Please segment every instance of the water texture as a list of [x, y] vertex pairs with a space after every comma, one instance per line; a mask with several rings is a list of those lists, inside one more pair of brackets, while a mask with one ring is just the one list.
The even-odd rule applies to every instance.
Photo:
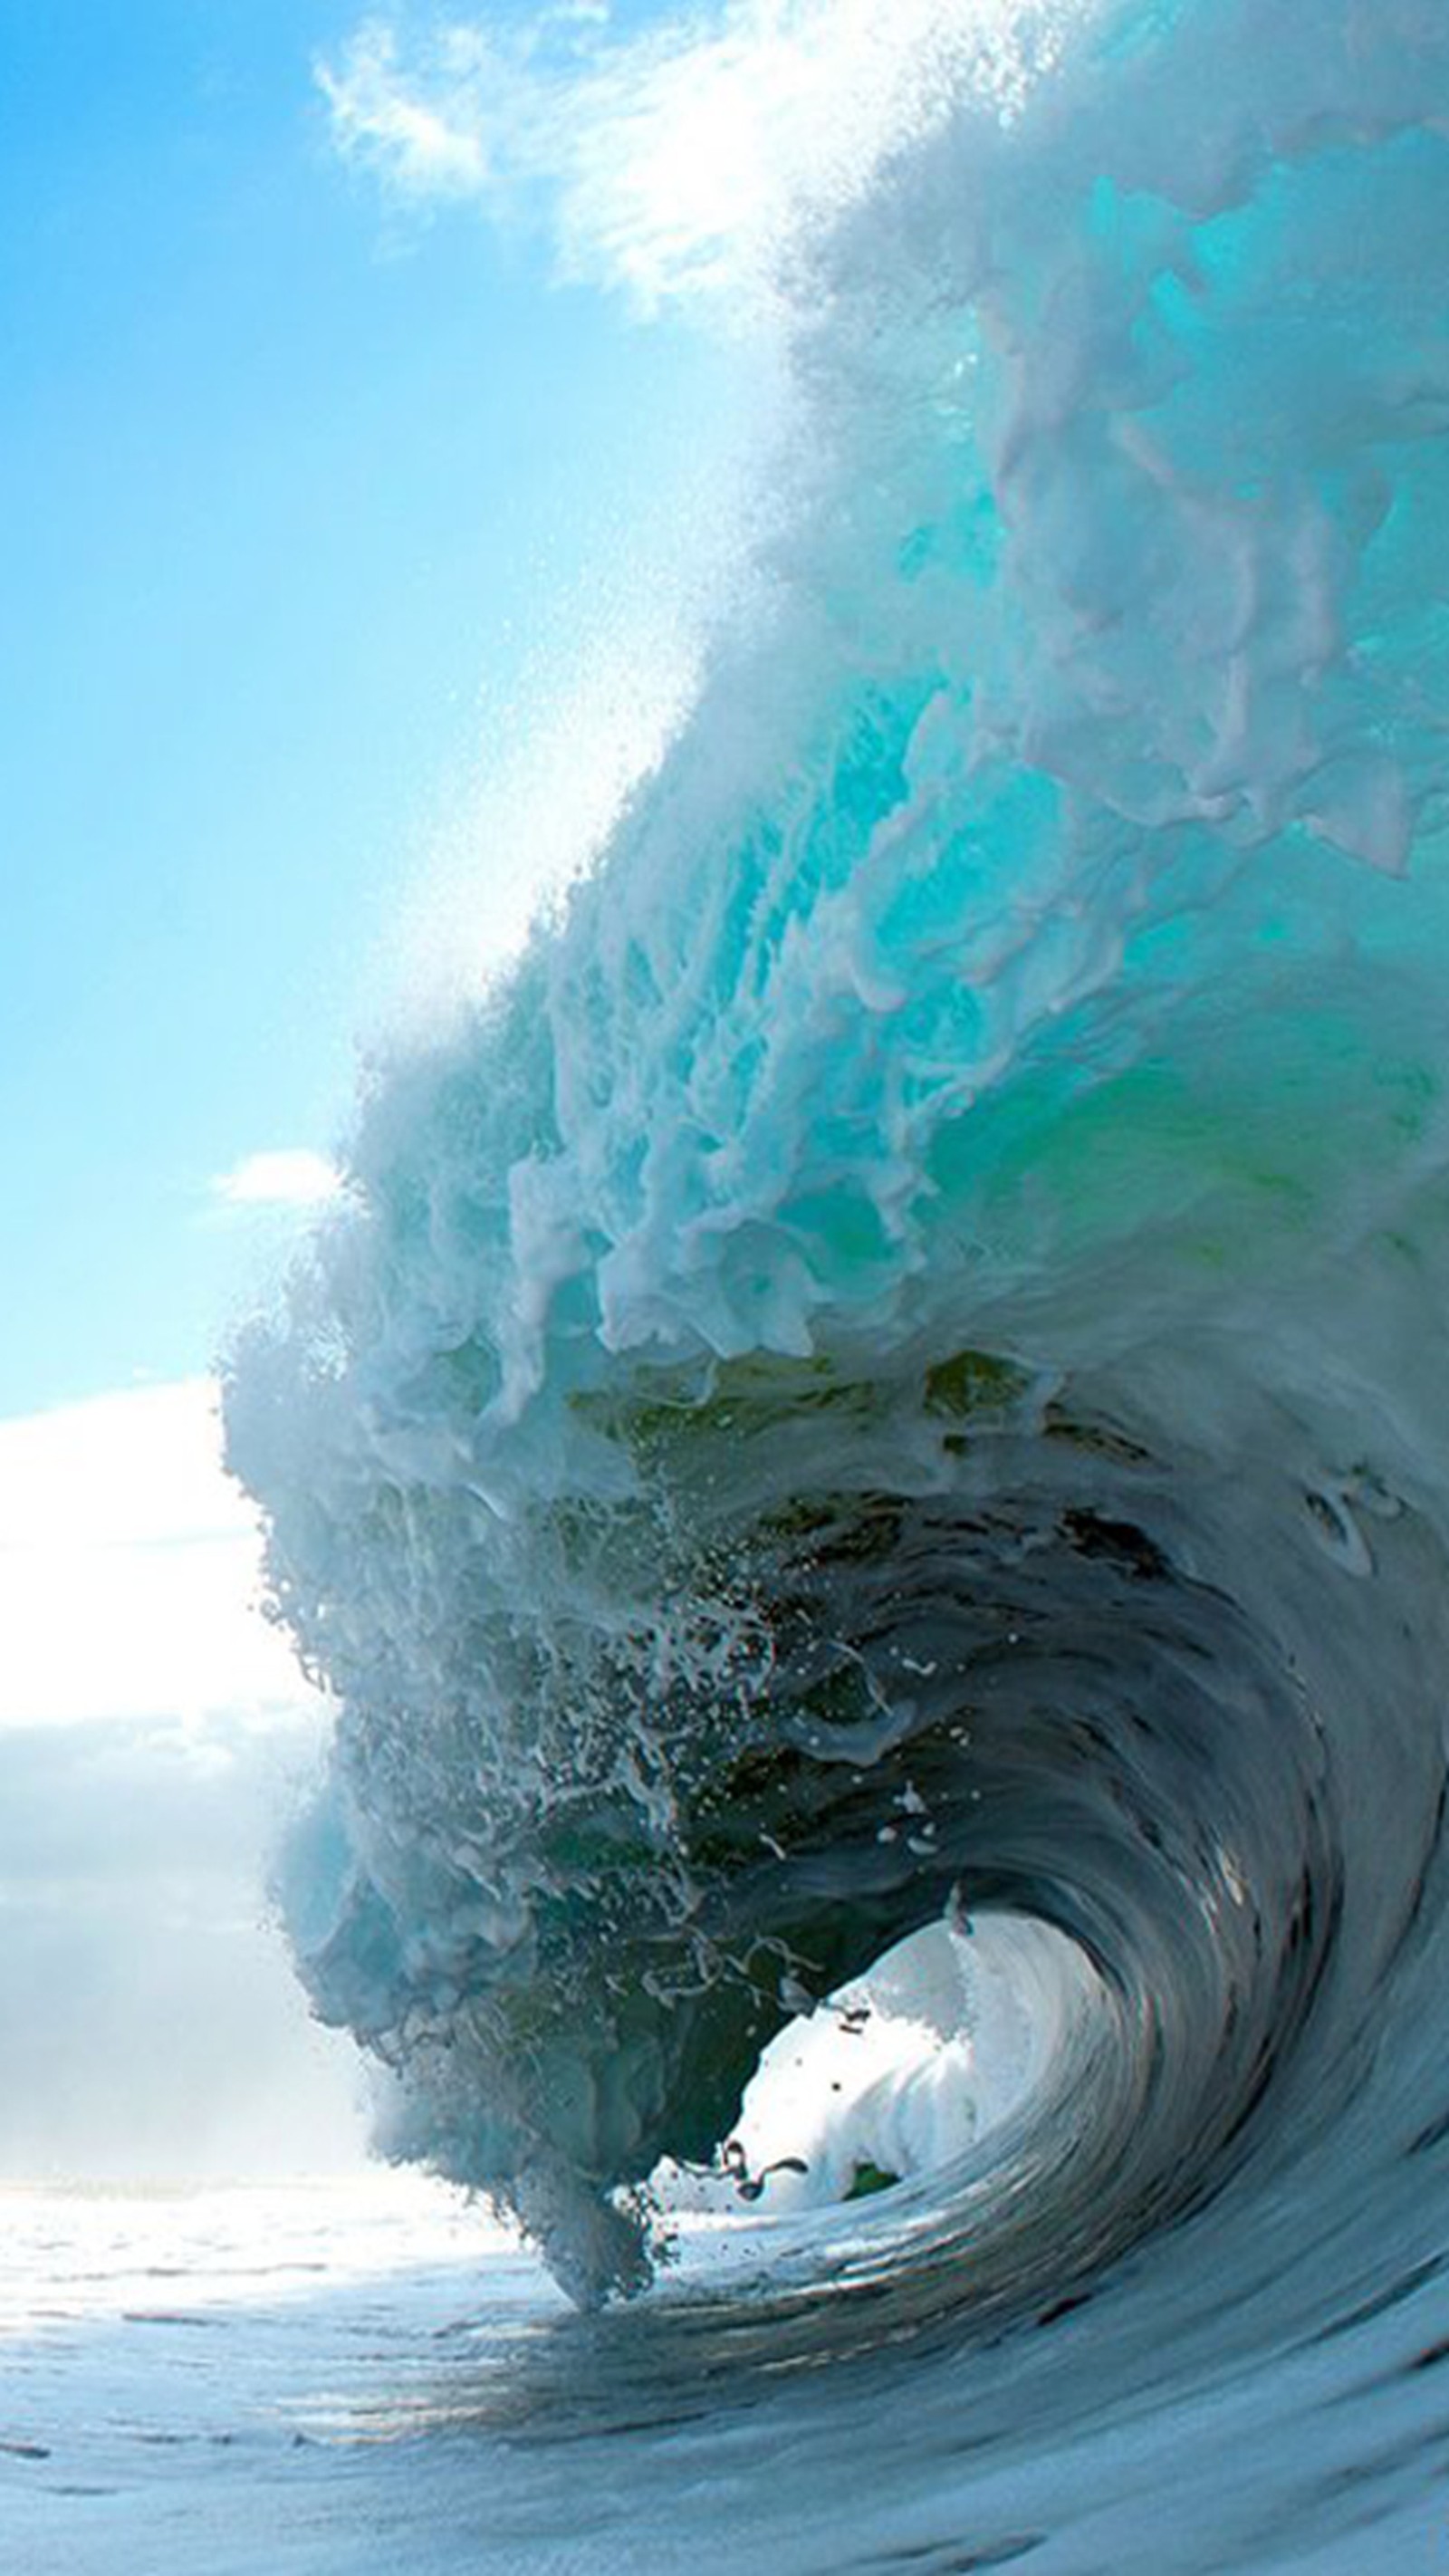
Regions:
[[[1167, 0], [1021, 21], [1007, 90], [985, 59], [791, 273], [801, 452], [753, 609], [715, 635], [694, 707], [588, 877], [463, 1023], [380, 1071], [358, 1111], [345, 1194], [278, 1312], [238, 1344], [228, 1390], [232, 1461], [266, 1508], [277, 1609], [340, 1705], [330, 1776], [286, 1863], [291, 1932], [313, 2001], [391, 2070], [390, 2143], [515, 2210], [581, 2305], [644, 2289], [669, 2247], [646, 2186], [662, 2157], [710, 2157], [771, 2034], [923, 1924], [995, 1918], [1030, 1970], [1034, 1924], [1068, 1935], [1031, 1997], [1053, 2038], [1030, 2099], [972, 2154], [824, 2223], [777, 2230], [757, 2264], [689, 2263], [601, 2324], [537, 2402], [596, 2427], [617, 2403], [724, 2419], [767, 2389], [805, 2464], [766, 2546], [772, 2567], [1428, 2567], [1440, 2561], [1449, 2432], [1449, 1939], [1445, 1911], [1449, 930], [1449, 19], [1423, 0]], [[809, 2478], [877, 2450], [901, 2489], [875, 2556], [809, 2556]]]

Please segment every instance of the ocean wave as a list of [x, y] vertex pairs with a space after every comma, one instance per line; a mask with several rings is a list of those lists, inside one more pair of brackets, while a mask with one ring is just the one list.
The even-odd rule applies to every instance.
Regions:
[[710, 2160], [773, 2033], [947, 1914], [1057, 1930], [1076, 1966], [1041, 2080], [998, 2134], [852, 2214], [848, 2253], [784, 2229], [749, 2296], [676, 2284], [648, 2305], [671, 2350], [769, 2366], [944, 2333], [963, 2345], [1124, 2283], [1100, 2350], [1119, 2399], [1173, 2318], [1175, 2389], [1431, 2296], [1449, 2240], [1449, 2086], [1443, 2068], [1449, 1130], [1443, 1100], [1449, 751], [1448, 26], [1420, 0], [1184, 0], [1086, 11], [1009, 104], [965, 87], [790, 271], [801, 444], [761, 603], [716, 639], [692, 709], [591, 873], [460, 1028], [385, 1064], [358, 1112], [346, 1181], [281, 1312], [242, 1336], [229, 1367], [230, 1454], [267, 1513], [275, 1607], [340, 1704], [330, 1774], [285, 1869], [292, 1936], [312, 1999], [392, 2070], [393, 2144], [512, 2207], [582, 2302], [644, 2285], [661, 2242], [648, 2185], [662, 2158]]

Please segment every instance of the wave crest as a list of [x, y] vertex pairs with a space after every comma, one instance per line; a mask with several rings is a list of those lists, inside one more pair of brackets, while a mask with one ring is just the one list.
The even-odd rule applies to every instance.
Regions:
[[[1431, 2123], [1411, 2031], [1441, 1934], [1444, 1224], [1445, 656], [1449, 34], [1429, 7], [1203, 5], [1107, 10], [1008, 119], [974, 99], [917, 142], [818, 254], [796, 340], [813, 444], [768, 618], [720, 645], [690, 717], [593, 875], [461, 1032], [388, 1068], [362, 1109], [348, 1183], [282, 1316], [245, 1336], [230, 1373], [231, 1456], [268, 1511], [276, 1606], [342, 1704], [330, 1783], [291, 1861], [294, 1938], [313, 1998], [395, 2070], [399, 2146], [512, 2203], [584, 2300], [647, 2277], [646, 2179], [662, 2155], [709, 2155], [794, 1988], [822, 1994], [948, 1906], [991, 1907], [1060, 1927], [1090, 1964], [1092, 2004], [1022, 2121], [905, 2215], [871, 2217], [869, 2261], [830, 2274], [882, 2336], [963, 2306], [988, 2319], [1041, 2305], [1164, 2225], [1319, 2157], [1322, 2195], [1283, 2259], [1303, 2266], [1344, 2171], [1346, 2099], [1374, 2087], [1377, 2171]], [[797, 2331], [837, 2308], [812, 2272]], [[921, 1830], [885, 1840], [909, 1787]]]

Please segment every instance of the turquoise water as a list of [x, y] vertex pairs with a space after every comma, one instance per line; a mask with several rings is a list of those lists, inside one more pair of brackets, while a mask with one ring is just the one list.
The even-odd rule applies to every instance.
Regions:
[[[759, 2276], [666, 2282], [617, 2316], [567, 2401], [608, 2417], [613, 2350], [643, 2411], [684, 2380], [706, 2409], [816, 2363], [808, 2444], [819, 2469], [877, 2408], [881, 2443], [960, 2406], [1042, 2566], [1424, 2565], [1449, 2225], [1443, 2021], [1449, 1136], [1444, 1106], [1449, 694], [1449, 26], [1419, 0], [1187, 0], [1077, 12], [1010, 113], [965, 82], [795, 276], [799, 454], [757, 604], [716, 633], [693, 707], [586, 879], [461, 1026], [384, 1064], [357, 1110], [346, 1193], [276, 1315], [241, 1338], [230, 1369], [231, 1454], [268, 1513], [276, 1606], [340, 1705], [331, 1775], [284, 1871], [301, 1975], [389, 2074], [389, 2142], [515, 2210], [583, 2305], [646, 2288], [665, 2240], [647, 2185], [662, 2157], [709, 2160], [772, 2033], [905, 1935], [952, 1912], [1055, 1925], [1090, 1976], [1029, 2103], [997, 2139], [861, 2213], [848, 2256], [786, 2231]], [[1156, 2558], [1131, 2515], [1096, 2559], [1081, 2519], [1131, 2426], [1151, 2483], [1191, 2454], [1206, 2502]], [[1258, 2465], [1214, 2489], [1204, 2426], [1230, 2386], [1263, 2434]], [[1391, 2442], [1364, 2392], [1399, 2376]], [[885, 1836], [908, 1790], [921, 1831]]]

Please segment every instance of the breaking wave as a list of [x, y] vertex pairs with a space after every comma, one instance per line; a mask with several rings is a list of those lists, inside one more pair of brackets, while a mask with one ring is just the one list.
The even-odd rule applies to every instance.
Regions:
[[[1444, 2343], [1449, 2211], [1444, 1691], [1449, 1662], [1449, 1127], [1445, 1113], [1449, 704], [1449, 21], [1421, 0], [1143, 0], [1086, 14], [1009, 107], [964, 85], [794, 276], [802, 451], [762, 608], [716, 639], [694, 707], [593, 871], [460, 1027], [385, 1066], [359, 1110], [346, 1190], [289, 1293], [232, 1355], [232, 1460], [267, 1510], [276, 1607], [340, 1706], [329, 1778], [286, 1863], [291, 1933], [313, 2001], [392, 2070], [392, 2144], [513, 2207], [582, 2303], [641, 2287], [661, 2252], [660, 2160], [711, 2164], [771, 2036], [928, 1924], [986, 1924], [1051, 2043], [1001, 2126], [837, 2224], [781, 2221], [748, 2291], [686, 2277], [617, 2327], [742, 2366], [980, 2339], [1098, 2303], [1092, 2372], [1064, 2324], [1034, 2344], [1011, 2437], [1225, 2384], [1289, 2387], [1288, 2354], [1327, 2352], [1322, 2419], [1366, 2524], [1432, 2475], [1443, 2425], [1384, 2443], [1371, 2408], [1341, 2410], [1391, 2317], [1415, 2406]], [[1243, 2494], [1240, 2565], [1268, 2562], [1282, 2466]]]

